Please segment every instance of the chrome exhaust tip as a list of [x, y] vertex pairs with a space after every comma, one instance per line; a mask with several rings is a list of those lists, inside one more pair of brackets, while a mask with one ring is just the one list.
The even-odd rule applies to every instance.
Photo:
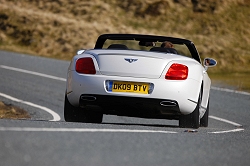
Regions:
[[88, 101], [95, 101], [96, 99], [96, 97], [92, 96], [81, 96], [81, 100]]
[[173, 107], [177, 106], [177, 103], [173, 101], [161, 101], [160, 104], [161, 106], [168, 107]]

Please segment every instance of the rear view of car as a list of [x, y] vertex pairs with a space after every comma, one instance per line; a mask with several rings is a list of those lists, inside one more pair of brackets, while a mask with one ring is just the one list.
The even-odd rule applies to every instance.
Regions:
[[[147, 118], [179, 120], [180, 127], [189, 127], [196, 128], [208, 125], [208, 107], [210, 86], [211, 82], [206, 72], [207, 67], [202, 66], [198, 52], [192, 42], [188, 40], [169, 37], [145, 35], [127, 34], [104, 34], [98, 38], [94, 49], [78, 51], [78, 55], [74, 56], [68, 69], [67, 84], [65, 99], [64, 116], [66, 121], [73, 122], [78, 122], [101, 123], [104, 114]], [[165, 41], [169, 41], [176, 45], [176, 52], [171, 52], [166, 49], [161, 49], [160, 44]], [[206, 59], [211, 61], [211, 67], [217, 64], [213, 59]]]

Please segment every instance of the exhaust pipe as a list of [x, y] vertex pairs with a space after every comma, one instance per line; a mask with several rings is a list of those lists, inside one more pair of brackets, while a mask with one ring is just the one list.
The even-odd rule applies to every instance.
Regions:
[[161, 106], [168, 107], [173, 107], [177, 106], [176, 102], [172, 101], [161, 101], [160, 104]]
[[96, 97], [92, 96], [81, 96], [81, 100], [88, 101], [95, 101], [96, 99]]

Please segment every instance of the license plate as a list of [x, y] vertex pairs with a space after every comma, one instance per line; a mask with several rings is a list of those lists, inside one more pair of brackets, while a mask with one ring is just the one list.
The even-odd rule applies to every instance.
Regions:
[[149, 88], [149, 83], [145, 83], [133, 82], [127, 82], [117, 81], [113, 81], [112, 88], [112, 92], [128, 92], [135, 93], [148, 94]]

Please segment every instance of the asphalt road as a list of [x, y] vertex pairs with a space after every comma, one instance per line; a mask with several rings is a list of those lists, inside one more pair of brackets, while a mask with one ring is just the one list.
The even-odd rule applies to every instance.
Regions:
[[159, 165], [167, 165], [171, 166], [188, 165], [238, 166], [242, 165], [247, 166], [250, 162], [250, 93], [235, 92], [231, 90], [216, 88], [215, 84], [211, 90], [209, 128], [200, 128], [195, 132], [185, 132], [188, 129], [178, 128], [178, 122], [169, 120], [153, 120], [134, 118], [111, 116], [104, 116], [104, 122], [100, 124], [68, 123], [64, 121], [63, 114], [64, 97], [66, 72], [69, 62], [2, 51], [0, 51], [0, 100], [8, 104], [12, 104], [20, 107], [28, 111], [32, 117], [30, 120], [8, 120], [4, 119], [0, 120], [0, 165], [5, 166], [16, 165], [20, 166], [35, 165], [64, 165], [113, 166], [142, 165], [146, 166]]

